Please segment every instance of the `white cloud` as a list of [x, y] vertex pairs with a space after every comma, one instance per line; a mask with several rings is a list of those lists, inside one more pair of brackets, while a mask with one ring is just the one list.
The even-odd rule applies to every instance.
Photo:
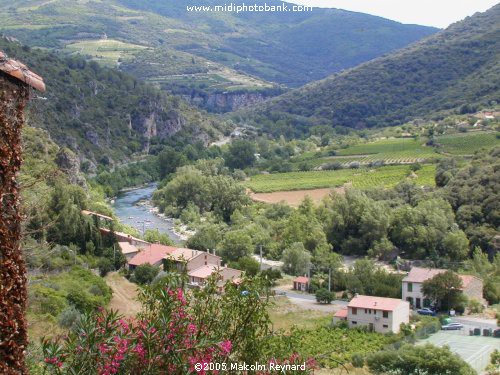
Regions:
[[443, 28], [451, 24], [475, 13], [479, 11], [484, 11], [497, 4], [498, 0], [287, 0], [292, 3], [321, 7], [336, 8], [367, 13], [409, 24], [416, 24], [440, 27]]

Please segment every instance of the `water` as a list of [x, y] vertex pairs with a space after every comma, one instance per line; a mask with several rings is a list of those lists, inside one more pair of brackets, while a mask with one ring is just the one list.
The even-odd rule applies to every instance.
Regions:
[[122, 223], [134, 227], [141, 233], [145, 230], [157, 230], [161, 233], [167, 233], [172, 240], [179, 245], [183, 240], [173, 230], [174, 224], [172, 218], [162, 218], [150, 211], [152, 207], [137, 204], [138, 202], [151, 199], [153, 193], [156, 189], [156, 184], [152, 184], [145, 187], [123, 192], [118, 195], [113, 205], [116, 214]]

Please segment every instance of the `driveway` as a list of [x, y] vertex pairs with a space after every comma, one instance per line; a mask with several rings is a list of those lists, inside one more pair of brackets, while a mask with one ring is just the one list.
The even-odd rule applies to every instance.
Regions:
[[465, 317], [453, 317], [452, 320], [456, 322], [462, 323], [467, 328], [477, 328], [486, 329], [490, 328], [495, 329], [497, 328], [496, 320], [494, 319], [490, 319], [475, 317], [463, 316]]

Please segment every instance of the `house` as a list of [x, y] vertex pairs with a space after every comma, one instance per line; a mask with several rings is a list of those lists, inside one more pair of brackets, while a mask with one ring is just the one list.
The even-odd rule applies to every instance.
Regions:
[[[402, 299], [410, 303], [411, 306], [418, 309], [424, 307], [429, 307], [435, 302], [425, 298], [422, 290], [422, 286], [425, 281], [431, 279], [438, 274], [446, 272], [446, 269], [428, 268], [412, 267], [409, 273], [402, 281]], [[477, 300], [484, 304], [487, 304], [483, 297], [483, 281], [475, 276], [467, 275], [459, 275], [462, 281], [462, 291], [468, 298]]]
[[192, 286], [202, 286], [206, 283], [207, 279], [215, 273], [219, 274], [220, 287], [222, 288], [224, 284], [228, 281], [233, 281], [237, 282], [242, 277], [242, 271], [235, 269], [227, 267], [222, 267], [214, 265], [208, 264], [188, 272], [189, 282]]
[[165, 262], [168, 266], [169, 269], [175, 268], [179, 272], [189, 272], [194, 270], [204, 265], [214, 265], [220, 268], [222, 264], [222, 260], [220, 257], [210, 253], [202, 251], [184, 248], [176, 248], [173, 252], [165, 256]]
[[163, 263], [163, 259], [169, 254], [175, 251], [177, 249], [174, 247], [157, 244], [150, 244], [139, 250], [128, 262], [129, 269], [133, 270], [136, 267], [140, 265], [148, 264], [156, 266], [161, 266]]
[[116, 239], [119, 243], [122, 242], [129, 242], [130, 244], [135, 246], [142, 247], [150, 244], [150, 243], [146, 241], [132, 236], [126, 233], [114, 231], [109, 230], [111, 229], [103, 228], [99, 228], [100, 232], [102, 236], [110, 235], [113, 234]]
[[304, 276], [302, 276], [294, 279], [293, 284], [293, 289], [296, 290], [303, 291], [307, 291], [309, 288], [309, 278]]
[[333, 323], [335, 323], [341, 321], [347, 321], [348, 311], [347, 307], [343, 307], [335, 313], [333, 319]]
[[399, 299], [380, 297], [358, 295], [349, 302], [347, 309], [347, 321], [350, 328], [365, 326], [370, 330], [381, 333], [390, 333], [388, 332], [399, 333], [401, 323], [409, 324], [410, 306], [409, 302], [403, 301]]
[[127, 241], [118, 241], [118, 246], [120, 250], [125, 257], [127, 261], [128, 261], [134, 257], [141, 249], [141, 248], [135, 245], [134, 245]]

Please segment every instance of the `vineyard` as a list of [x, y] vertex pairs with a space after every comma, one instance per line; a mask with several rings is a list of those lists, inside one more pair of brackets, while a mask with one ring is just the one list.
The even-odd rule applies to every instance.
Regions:
[[[352, 184], [354, 188], [365, 189], [376, 187], [390, 188], [394, 186], [405, 179], [410, 175], [410, 168], [406, 165], [395, 165], [393, 166], [385, 166], [374, 169], [367, 168], [353, 169], [344, 169], [332, 171], [319, 171], [295, 172], [257, 175], [252, 177], [245, 185], [253, 191], [259, 193], [296, 190], [338, 187], [347, 184]], [[434, 184], [435, 165], [424, 165], [412, 178], [418, 185], [433, 186]]]
[[490, 148], [500, 145], [500, 139], [498, 136], [500, 133], [488, 132], [484, 132], [480, 133], [469, 133], [449, 135], [441, 136], [437, 138], [437, 142], [441, 145], [440, 151], [455, 155], [472, 155], [477, 151], [484, 148]]
[[81, 55], [92, 57], [95, 60], [109, 66], [116, 66], [120, 60], [127, 58], [132, 58], [134, 54], [147, 48], [146, 47], [138, 45], [123, 42], [111, 39], [101, 39], [99, 40], [85, 40], [70, 44], [66, 46], [66, 49], [73, 53], [77, 53]]
[[312, 357], [319, 361], [320, 367], [333, 368], [337, 368], [341, 364], [346, 364], [351, 362], [354, 354], [366, 355], [380, 350], [395, 340], [389, 336], [377, 333], [345, 328], [321, 326], [314, 329], [305, 330], [304, 329], [292, 331], [293, 340], [297, 343], [297, 351], [305, 357]]

